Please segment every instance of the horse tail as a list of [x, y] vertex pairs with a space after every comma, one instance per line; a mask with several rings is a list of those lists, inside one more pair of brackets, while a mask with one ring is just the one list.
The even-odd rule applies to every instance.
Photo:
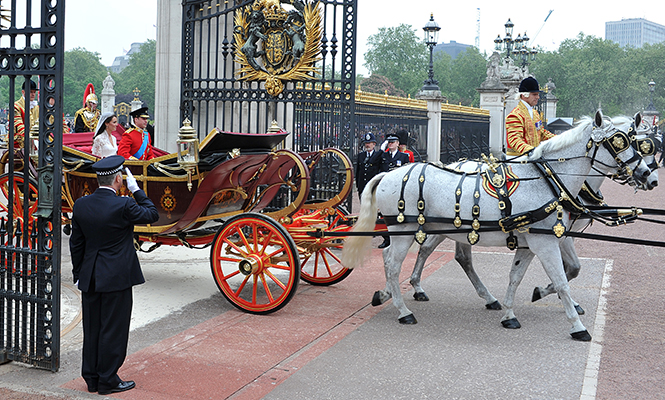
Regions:
[[[387, 173], [380, 173], [370, 180], [365, 187], [361, 196], [361, 206], [358, 219], [354, 226], [353, 231], [364, 232], [370, 232], [374, 230], [376, 222], [377, 210], [376, 199], [375, 194], [377, 186]], [[350, 269], [360, 266], [371, 249], [370, 244], [373, 236], [352, 236], [345, 239], [342, 254], [342, 265]]]

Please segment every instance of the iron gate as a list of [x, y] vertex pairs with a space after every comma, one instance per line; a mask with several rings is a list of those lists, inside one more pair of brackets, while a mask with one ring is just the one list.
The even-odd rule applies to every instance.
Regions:
[[[0, 78], [7, 93], [2, 93], [2, 97], [8, 99], [8, 130], [2, 151], [0, 185], [0, 329], [2, 336], [0, 363], [16, 361], [53, 371], [59, 370], [60, 354], [60, 281], [61, 205], [62, 147], [62, 101], [64, 41], [64, 1], [41, 0], [24, 2], [14, 1], [2, 3], [2, 25], [0, 29]], [[30, 103], [30, 80], [38, 86], [36, 103]], [[26, 88], [25, 111], [21, 105], [21, 88]], [[34, 105], [39, 107], [38, 119], [29, 112]], [[20, 134], [22, 123], [25, 128], [23, 141]], [[17, 100], [20, 106], [12, 107]]]
[[[328, 147], [337, 147], [350, 154], [353, 142], [355, 81], [356, 0], [282, 0], [278, 2], [251, 0], [228, 2], [183, 0], [181, 119], [190, 118], [201, 139], [217, 126], [220, 130], [250, 133], [265, 133], [271, 128], [273, 121], [292, 134], [285, 146], [297, 152], [315, 151]], [[313, 175], [310, 193], [312, 200], [323, 197], [338, 181], [325, 178], [331, 174], [321, 173]], [[296, 42], [302, 39], [304, 52], [296, 51]], [[304, 62], [300, 62], [309, 56], [311, 70], [306, 70]], [[293, 69], [279, 69], [290, 59]], [[305, 35], [296, 36], [295, 31], [302, 32], [303, 26], [307, 28]], [[274, 44], [281, 42], [293, 45], [280, 48]], [[318, 49], [317, 54], [307, 53], [309, 48]], [[318, 36], [310, 34], [318, 27]], [[316, 17], [319, 24], [312, 22]]]

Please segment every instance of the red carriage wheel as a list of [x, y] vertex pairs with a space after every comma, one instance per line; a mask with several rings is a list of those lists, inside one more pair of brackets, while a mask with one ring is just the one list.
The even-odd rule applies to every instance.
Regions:
[[[16, 171], [13, 176], [13, 180], [11, 184], [12, 214], [14, 220], [23, 220], [24, 216], [24, 201], [25, 197], [24, 188], [24, 175]], [[0, 177], [0, 217], [8, 218], [9, 212], [10, 180], [8, 174], [2, 174]], [[38, 207], [37, 184], [32, 178], [28, 183], [28, 220], [31, 228], [33, 219], [32, 216]]]
[[255, 314], [267, 314], [278, 310], [288, 303], [295, 293], [300, 277], [300, 261], [295, 243], [286, 230], [271, 218], [257, 213], [244, 213], [229, 219], [216, 234], [211, 251], [211, 269], [217, 286], [228, 301], [241, 310]]
[[286, 226], [298, 246], [301, 254], [301, 279], [313, 285], [320, 286], [328, 286], [341, 282], [353, 271], [341, 265], [341, 253], [343, 246], [343, 237], [333, 237], [315, 238], [307, 235], [307, 231], [312, 231], [319, 227], [328, 232], [345, 232], [352, 228], [347, 210], [343, 207], [339, 206], [334, 208], [325, 208], [317, 210], [302, 210], [293, 217], [293, 224]]

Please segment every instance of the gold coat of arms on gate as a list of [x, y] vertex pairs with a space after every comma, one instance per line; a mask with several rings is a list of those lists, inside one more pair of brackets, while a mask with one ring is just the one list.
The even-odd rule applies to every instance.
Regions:
[[[267, 92], [272, 96], [278, 96], [284, 89], [284, 81], [299, 81], [315, 79], [317, 72], [315, 63], [320, 60], [320, 45], [322, 34], [321, 22], [322, 18], [319, 3], [308, 0], [256, 0], [252, 3], [237, 10], [234, 17], [235, 60], [241, 67], [237, 73], [240, 80], [255, 81], [264, 81]], [[286, 11], [281, 3], [289, 4], [293, 9]]]

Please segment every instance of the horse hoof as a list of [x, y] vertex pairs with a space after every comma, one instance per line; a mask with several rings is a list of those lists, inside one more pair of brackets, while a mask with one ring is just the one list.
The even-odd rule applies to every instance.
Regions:
[[373, 306], [378, 306], [382, 304], [380, 293], [379, 291], [376, 291], [373, 296], [371, 304]]
[[585, 331], [582, 331], [571, 333], [571, 335], [574, 340], [581, 341], [591, 341], [592, 337], [591, 336], [586, 329]]
[[417, 292], [413, 294], [415, 301], [428, 301], [430, 300], [428, 296], [423, 292]]
[[516, 318], [513, 318], [511, 319], [501, 321], [502, 324], [504, 328], [511, 329], [518, 329], [522, 327]]
[[486, 309], [491, 310], [500, 310], [503, 308], [497, 299], [496, 301], [490, 304], [487, 304], [485, 305]]
[[580, 306], [579, 305], [575, 305], [575, 309], [578, 315], [583, 315], [585, 314], [585, 310]]
[[531, 301], [534, 302], [541, 299], [542, 298], [541, 296], [540, 289], [539, 287], [535, 287], [533, 292]]
[[399, 323], [402, 324], [415, 324], [418, 322], [413, 314], [410, 314], [403, 317], [399, 318]]

